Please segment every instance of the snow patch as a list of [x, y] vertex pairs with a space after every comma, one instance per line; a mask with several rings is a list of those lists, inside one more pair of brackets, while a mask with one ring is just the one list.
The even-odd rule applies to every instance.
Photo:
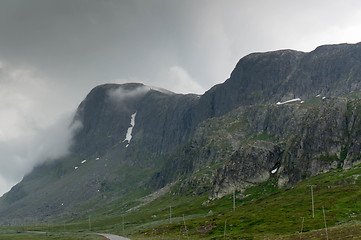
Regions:
[[80, 163], [83, 164], [88, 160], [84, 160]]
[[288, 100], [283, 102], [278, 102], [275, 104], [280, 105], [292, 102], [301, 101], [303, 101], [299, 98], [295, 98], [295, 99]]
[[273, 174], [277, 172], [278, 168], [276, 168], [272, 170], [271, 173]]
[[137, 112], [135, 112], [135, 113], [131, 115], [131, 119], [130, 124], [131, 125], [128, 129], [126, 134], [126, 138], [122, 141], [124, 142], [126, 141], [129, 143], [125, 146], [128, 147], [130, 142], [132, 138], [132, 131], [135, 125], [135, 119]]

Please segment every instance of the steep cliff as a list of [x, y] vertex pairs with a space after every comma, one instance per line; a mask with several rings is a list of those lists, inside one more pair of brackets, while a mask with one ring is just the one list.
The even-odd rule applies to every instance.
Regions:
[[307, 53], [291, 50], [285, 50], [262, 53], [253, 53], [243, 58], [238, 62], [229, 79], [222, 84], [216, 85], [204, 94], [201, 99], [200, 103], [204, 111], [206, 111], [210, 117], [216, 116], [220, 116], [242, 105], [250, 105], [281, 102], [291, 99], [298, 98], [305, 100], [309, 99], [319, 94], [323, 96], [339, 96], [354, 91], [359, 91], [361, 87], [360, 83], [361, 75], [361, 43], [355, 44], [327, 45], [318, 47], [314, 51]]
[[[200, 125], [194, 136], [179, 154], [170, 160], [167, 173], [157, 175], [164, 176], [170, 176], [173, 180], [180, 179], [180, 176], [188, 175], [192, 182], [197, 181], [195, 177], [200, 169], [212, 166], [219, 166], [208, 172], [207, 181], [212, 180], [210, 198], [218, 198], [236, 191], [242, 192], [246, 189], [263, 182], [271, 180], [279, 187], [290, 186], [302, 180], [326, 171], [338, 168], [348, 168], [361, 162], [360, 140], [361, 99], [352, 97], [336, 97], [328, 98], [316, 97], [304, 102], [292, 102], [284, 104], [267, 104], [241, 107], [223, 116], [211, 119]], [[183, 169], [182, 174], [168, 172], [174, 168], [178, 170]], [[198, 185], [202, 186], [202, 181], [198, 181]], [[209, 182], [203, 185], [209, 186]]]
[[280, 187], [290, 185], [321, 172], [340, 167], [347, 168], [360, 161], [361, 107], [361, 44], [340, 44], [320, 47], [309, 53], [288, 50], [250, 54], [239, 61], [229, 79], [223, 83], [215, 86], [201, 96], [192, 94], [178, 94], [136, 83], [122, 84], [106, 84], [94, 88], [79, 106], [74, 121], [83, 125], [74, 135], [74, 143], [69, 156], [38, 166], [10, 191], [0, 199], [0, 220], [4, 225], [16, 219], [20, 221], [45, 221], [54, 216], [75, 217], [108, 205], [136, 199], [171, 183], [179, 183], [178, 194], [190, 188], [194, 194], [207, 192], [211, 198], [218, 198], [231, 193], [235, 190], [240, 191], [265, 181], [272, 181]]

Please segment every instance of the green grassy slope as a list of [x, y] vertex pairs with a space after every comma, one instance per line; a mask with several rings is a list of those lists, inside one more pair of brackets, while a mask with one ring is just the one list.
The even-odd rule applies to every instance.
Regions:
[[[302, 225], [302, 219], [304, 219], [303, 229], [304, 237], [311, 236], [310, 231], [324, 228], [324, 222], [322, 209], [324, 206], [327, 226], [331, 227], [361, 220], [361, 171], [360, 166], [350, 170], [340, 170], [316, 176], [297, 184], [291, 188], [277, 189], [271, 181], [247, 190], [243, 195], [252, 194], [243, 200], [236, 199], [236, 211], [232, 210], [232, 196], [227, 196], [220, 200], [212, 201], [206, 207], [199, 204], [205, 199], [199, 198], [194, 200], [188, 205], [182, 201], [174, 204], [174, 217], [178, 217], [179, 222], [160, 226], [154, 229], [144, 231], [135, 235], [137, 237], [153, 234], [168, 236], [172, 238], [179, 238], [179, 234], [183, 234], [185, 229], [182, 215], [189, 216], [186, 220], [187, 232], [191, 239], [203, 238], [210, 239], [224, 238], [225, 226], [226, 222], [226, 239], [276, 238], [283, 235], [291, 235], [299, 237]], [[314, 189], [315, 218], [312, 217], [311, 191], [309, 185], [317, 185]], [[205, 214], [211, 210], [214, 214], [194, 219], [190, 219], [193, 214]], [[339, 226], [330, 231], [330, 235], [336, 235], [341, 229], [348, 228]], [[163, 212], [158, 210], [158, 215], [164, 216], [168, 209], [164, 205]], [[353, 233], [361, 235], [360, 227]]]
[[[348, 170], [338, 170], [316, 176], [301, 182], [290, 188], [278, 189], [272, 180], [247, 190], [242, 194], [236, 192], [236, 208], [233, 212], [233, 195], [229, 195], [217, 200], [208, 200], [208, 194], [194, 195], [190, 188], [179, 194], [175, 194], [182, 183], [172, 186], [169, 191], [155, 200], [135, 210], [129, 212], [125, 211], [137, 203], [133, 202], [116, 203], [91, 214], [91, 226], [89, 226], [89, 218], [79, 219], [77, 221], [56, 225], [27, 227], [28, 230], [59, 232], [65, 231], [82, 233], [87, 232], [108, 232], [127, 236], [133, 239], [253, 239], [299, 239], [302, 228], [301, 239], [320, 239], [325, 238], [324, 221], [322, 209], [324, 206], [329, 239], [347, 239], [361, 237], [361, 165]], [[312, 189], [314, 194], [315, 217], [312, 218], [311, 193], [309, 185], [318, 185]], [[170, 205], [172, 213], [170, 224]]]

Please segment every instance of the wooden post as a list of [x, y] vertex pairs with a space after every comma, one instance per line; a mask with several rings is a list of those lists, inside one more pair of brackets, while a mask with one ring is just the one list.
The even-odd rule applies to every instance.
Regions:
[[89, 229], [91, 232], [91, 216], [89, 214]]
[[328, 237], [328, 233], [327, 229], [326, 220], [324, 208], [324, 206], [322, 207], [323, 211], [324, 221], [325, 226], [326, 238], [328, 240], [329, 238]]
[[233, 192], [233, 211], [235, 211], [235, 189]]
[[225, 219], [225, 223], [224, 232], [224, 239], [226, 239], [226, 231], [227, 219]]
[[188, 234], [188, 230], [186, 224], [184, 216], [184, 213], [183, 215], [184, 227], [185, 227], [187, 239], [189, 240]]
[[170, 213], [168, 214], [170, 214], [169, 218], [171, 219], [169, 221], [171, 225], [172, 221], [172, 216], [171, 205], [170, 207]]
[[302, 222], [300, 234], [300, 240], [302, 239], [301, 235], [303, 231], [304, 221], [304, 217], [302, 217]]
[[124, 235], [124, 216], [122, 216], [122, 231]]

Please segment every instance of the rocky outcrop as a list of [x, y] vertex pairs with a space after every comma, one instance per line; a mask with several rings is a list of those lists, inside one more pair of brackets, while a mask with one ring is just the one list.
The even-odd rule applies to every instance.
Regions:
[[218, 171], [212, 190], [211, 198], [218, 198], [231, 193], [234, 191], [239, 191], [243, 192], [246, 189], [255, 185], [269, 180], [271, 176], [276, 174], [281, 164], [282, 149], [278, 146], [272, 143], [263, 141], [257, 141], [255, 143], [242, 147], [232, 155], [230, 161], [223, 165]]
[[304, 179], [332, 169], [341, 168], [347, 168], [361, 162], [360, 128], [361, 112], [361, 100], [341, 98], [332, 98], [302, 104], [298, 103], [285, 106], [251, 107], [245, 110], [248, 117], [250, 129], [256, 133], [262, 132], [263, 141], [252, 141], [234, 152], [230, 158], [217, 172], [212, 191], [211, 197], [215, 198], [230, 194], [235, 190], [242, 191], [258, 183], [266, 181], [272, 178], [278, 183], [278, 187], [290, 186]]

